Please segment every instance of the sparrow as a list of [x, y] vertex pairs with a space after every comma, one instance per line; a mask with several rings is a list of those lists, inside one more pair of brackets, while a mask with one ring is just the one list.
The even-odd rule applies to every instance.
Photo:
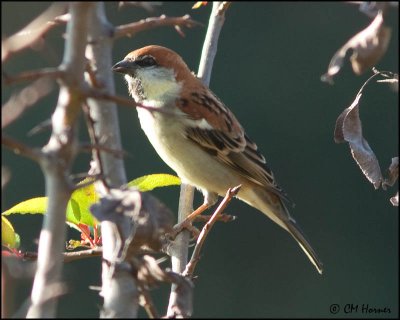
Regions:
[[316, 253], [294, 219], [290, 215], [285, 203], [287, 195], [278, 185], [264, 157], [259, 151], [257, 146], [249, 137], [234, 115], [215, 94], [196, 77], [177, 53], [167, 48], [155, 45], [151, 45], [130, 52], [124, 59], [113, 66], [113, 71], [123, 74], [127, 84], [129, 93], [136, 102], [142, 106], [137, 108], [141, 127], [158, 154], [166, 164], [176, 172], [183, 182], [191, 185], [202, 191], [205, 202], [195, 212], [200, 212], [214, 204], [220, 196], [224, 196], [229, 188], [241, 185], [237, 198], [262, 212], [273, 221], [292, 235], [321, 275], [324, 268]]

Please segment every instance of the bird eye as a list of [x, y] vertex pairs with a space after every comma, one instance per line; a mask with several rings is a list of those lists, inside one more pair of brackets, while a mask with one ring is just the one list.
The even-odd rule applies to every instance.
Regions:
[[140, 66], [141, 67], [147, 67], [151, 66], [156, 65], [156, 62], [154, 58], [150, 56], [145, 56], [141, 59], [136, 60], [136, 64]]

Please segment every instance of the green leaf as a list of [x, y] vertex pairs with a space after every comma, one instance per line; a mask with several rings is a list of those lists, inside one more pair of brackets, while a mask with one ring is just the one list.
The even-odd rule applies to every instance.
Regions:
[[[89, 226], [93, 227], [97, 224], [97, 220], [93, 216], [90, 211], [90, 206], [98, 201], [98, 196], [95, 191], [94, 184], [92, 183], [84, 187], [77, 189], [72, 193], [71, 198], [68, 204], [67, 211], [67, 221], [77, 224], [81, 223]], [[93, 178], [87, 178], [77, 184], [79, 185], [88, 183], [91, 181], [95, 182]]]
[[[92, 178], [86, 178], [77, 185], [88, 184], [84, 187], [78, 189], [73, 192], [67, 206], [66, 215], [66, 220], [69, 225], [80, 230], [77, 225], [82, 224], [93, 227], [98, 223], [89, 210], [90, 206], [98, 201], [98, 196], [95, 191], [94, 184], [90, 182], [95, 180]], [[135, 186], [142, 192], [152, 190], [156, 188], [182, 184], [179, 178], [173, 175], [167, 174], [150, 174], [133, 180], [128, 183], [129, 186]], [[21, 202], [2, 213], [2, 215], [19, 214], [44, 214], [47, 209], [47, 205], [48, 201], [47, 197], [37, 197]]]
[[174, 185], [178, 185], [182, 184], [180, 178], [173, 175], [167, 174], [149, 174], [151, 175], [146, 175], [135, 179], [129, 182], [127, 186], [136, 186], [139, 190], [140, 191], [144, 192], [146, 191], [150, 191], [156, 188], [170, 186]]
[[1, 234], [2, 238], [2, 245], [12, 249], [17, 249], [20, 245], [20, 238], [18, 234], [15, 231], [12, 225], [6, 217], [2, 216], [1, 218], [2, 224]]
[[[94, 184], [90, 184], [82, 188], [76, 190], [72, 193], [70, 201], [68, 203], [66, 213], [66, 219], [69, 224], [78, 225], [79, 223], [94, 227], [96, 221], [90, 212], [89, 207], [98, 200], [98, 197], [94, 190]], [[46, 213], [48, 200], [47, 197], [37, 197], [21, 202], [2, 213], [2, 215], [19, 214], [42, 214]], [[87, 179], [85, 179], [77, 185], [90, 182], [91, 181]]]
[[47, 197], [36, 197], [38, 198], [33, 198], [19, 203], [11, 208], [3, 212], [2, 215], [8, 215], [17, 213], [22, 214], [43, 214], [46, 212], [47, 206]]

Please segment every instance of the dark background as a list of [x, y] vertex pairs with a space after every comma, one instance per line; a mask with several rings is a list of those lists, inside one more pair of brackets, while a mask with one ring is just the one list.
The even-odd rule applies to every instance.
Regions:
[[[351, 37], [370, 24], [370, 19], [358, 10], [357, 6], [344, 3], [237, 3], [229, 8], [220, 38], [210, 87], [230, 107], [265, 156], [279, 183], [296, 203], [292, 213], [310, 239], [325, 266], [324, 274], [320, 276], [293, 239], [280, 228], [254, 209], [234, 199], [227, 211], [238, 216], [236, 221], [228, 224], [218, 223], [207, 239], [201, 260], [196, 271], [194, 306], [194, 317], [300, 317], [305, 318], [328, 317], [398, 317], [398, 210], [389, 203], [389, 198], [395, 194], [398, 185], [386, 191], [373, 189], [353, 160], [347, 145], [333, 143], [333, 132], [336, 118], [354, 99], [359, 89], [371, 73], [358, 77], [353, 74], [348, 63], [335, 79], [335, 86], [330, 86], [319, 81], [334, 53]], [[361, 103], [360, 114], [365, 135], [385, 172], [393, 156], [398, 156], [398, 96], [381, 83], [368, 86]], [[96, 292], [88, 289], [88, 285], [100, 285], [100, 258], [67, 264], [64, 278], [70, 286], [70, 293], [60, 300], [59, 317], [97, 317], [102, 302]], [[179, 52], [192, 70], [197, 71], [206, 28], [185, 29], [186, 37], [182, 38], [171, 28], [160, 28], [115, 41], [114, 62], [119, 61], [130, 51], [148, 44], [160, 44]], [[145, 174], [171, 171], [159, 158], [140, 129], [135, 110], [119, 108], [124, 148], [133, 155], [125, 161], [129, 180]], [[2, 194], [2, 211], [25, 199], [44, 195], [43, 175], [37, 165], [2, 148], [2, 163], [10, 168], [13, 177]], [[62, 60], [64, 26], [50, 32], [43, 47], [16, 55], [3, 66], [3, 71], [12, 74], [20, 71], [58, 65]], [[187, 13], [207, 26], [211, 5], [192, 11], [193, 2], [171, 3], [164, 3], [152, 15], [139, 8], [118, 9], [117, 3], [107, 3], [107, 14], [111, 24], [118, 25], [161, 14], [179, 16]], [[57, 100], [57, 89], [52, 95], [42, 100], [6, 130], [7, 134], [35, 146], [42, 146], [48, 141], [49, 131], [29, 138], [26, 133], [40, 122], [49, 118]], [[47, 7], [48, 3], [2, 3], [2, 37], [17, 32]], [[35, 240], [39, 234], [41, 217], [35, 216], [9, 217], [22, 239], [22, 250], [36, 250]], [[386, 21], [393, 33], [387, 53], [376, 67], [381, 70], [398, 71], [398, 13], [395, 8]], [[155, 192], [173, 211], [177, 212], [179, 187], [173, 187]], [[167, 304], [169, 289], [166, 285], [153, 293], [161, 315]], [[21, 281], [16, 290], [17, 305], [29, 295], [30, 281]], [[87, 171], [89, 155], [80, 155], [74, 166], [74, 173]], [[127, 91], [122, 77], [116, 74], [117, 93], [126, 97]], [[362, 305], [372, 308], [390, 309], [390, 313], [362, 313]], [[2, 103], [22, 86], [3, 88]], [[337, 303], [340, 308], [338, 315], [332, 315], [329, 307]], [[345, 305], [359, 306], [357, 311], [345, 313]], [[69, 230], [68, 238], [78, 238], [78, 233]], [[82, 140], [89, 141], [82, 124]], [[196, 194], [196, 205], [202, 202], [201, 196]]]

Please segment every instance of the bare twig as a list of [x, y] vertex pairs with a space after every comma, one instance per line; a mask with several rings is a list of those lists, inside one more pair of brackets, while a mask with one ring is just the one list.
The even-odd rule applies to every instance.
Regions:
[[150, 319], [155, 319], [160, 317], [156, 309], [153, 301], [145, 285], [141, 284], [140, 285], [140, 304], [146, 311]]
[[[97, 137], [95, 133], [94, 124], [95, 124], [90, 114], [90, 110], [88, 104], [85, 102], [83, 105], [83, 110], [85, 117], [89, 135], [90, 139], [95, 145], [99, 144]], [[99, 176], [102, 177], [103, 181], [102, 181], [106, 186], [106, 181], [103, 177], [101, 173], [104, 172], [104, 171], [100, 155], [100, 149], [98, 148], [91, 148], [91, 152], [93, 153], [93, 158], [97, 160], [97, 164], [99, 171]]]
[[106, 92], [102, 92], [97, 90], [89, 90], [86, 92], [86, 96], [94, 99], [110, 101], [120, 105], [135, 108], [137, 107], [137, 103], [132, 99], [129, 99], [111, 94]]
[[178, 26], [190, 28], [197, 26], [201, 26], [202, 24], [194, 20], [193, 21], [189, 15], [187, 15], [180, 17], [166, 17], [164, 14], [159, 17], [153, 17], [144, 19], [137, 22], [124, 25], [116, 27], [114, 31], [114, 38], [119, 38], [125, 36], [132, 36], [137, 33], [145, 31], [154, 28], [158, 27], [171, 26]]
[[51, 123], [51, 119], [47, 119], [36, 125], [31, 129], [28, 131], [27, 136], [30, 137], [34, 135], [38, 134], [47, 130], [50, 130], [52, 125]]
[[45, 77], [52, 78], [60, 78], [63, 76], [64, 72], [58, 68], [43, 68], [45, 69], [38, 70], [34, 70], [22, 72], [16, 75], [11, 76], [3, 73], [4, 82], [6, 85], [15, 84], [25, 81], [30, 81]]
[[2, 130], [16, 120], [30, 107], [36, 104], [37, 101], [51, 92], [51, 91], [54, 86], [54, 82], [46, 78], [40, 78], [30, 85], [23, 89], [18, 93], [12, 95], [8, 101], [2, 106]]
[[[218, 215], [218, 221], [225, 222], [231, 222], [235, 220], [236, 218], [236, 216], [225, 214], [221, 213], [223, 214]], [[213, 215], [206, 215], [203, 214], [196, 216], [195, 221], [206, 222], [207, 222], [211, 219]]]
[[213, 63], [217, 51], [217, 47], [220, 33], [225, 20], [225, 11], [229, 6], [224, 2], [213, 2], [213, 9], [210, 18], [209, 25], [203, 47], [202, 52], [201, 59], [197, 76], [208, 86], [210, 82]]
[[29, 147], [26, 145], [4, 134], [2, 134], [2, 145], [8, 148], [18, 155], [21, 155], [29, 158], [35, 161], [39, 162], [41, 158], [43, 155], [40, 150], [33, 148]]
[[224, 1], [222, 2], [221, 2], [218, 8], [218, 13], [217, 11], [218, 16], [222, 17], [230, 6], [231, 4], [232, 3], [228, 1]]
[[[222, 2], [213, 2], [213, 8], [211, 13], [206, 36], [203, 47], [199, 69], [198, 76], [206, 85], [209, 85], [213, 61], [216, 54], [219, 35], [224, 21], [224, 10], [221, 9]], [[172, 270], [177, 273], [181, 273], [186, 265], [188, 259], [189, 235], [188, 231], [183, 231], [177, 236], [171, 249], [172, 254], [171, 258], [172, 266]], [[194, 188], [188, 185], [182, 184], [179, 202], [178, 223], [186, 219], [187, 217], [193, 209], [193, 200]], [[167, 313], [168, 318], [175, 316], [175, 311], [178, 301], [187, 299], [189, 298], [180, 296], [181, 292], [179, 292], [177, 287], [173, 284], [171, 291]]]
[[123, 8], [124, 7], [132, 6], [142, 8], [147, 11], [151, 13], [155, 11], [155, 6], [161, 6], [162, 4], [162, 2], [152, 1], [120, 1], [119, 4], [119, 9]]
[[87, 151], [91, 152], [94, 150], [105, 151], [103, 152], [109, 153], [117, 158], [123, 158], [130, 155], [130, 153], [124, 150], [118, 150], [103, 146], [103, 145], [83, 144], [81, 144], [80, 147], [82, 151]]
[[139, 259], [133, 259], [132, 268], [137, 271], [137, 275], [138, 281], [142, 284], [146, 284], [146, 287], [150, 287], [155, 285], [160, 282], [164, 282], [173, 283], [176, 287], [179, 294], [176, 303], [171, 311], [171, 315], [175, 318], [186, 318], [191, 316], [193, 308], [192, 304], [193, 286], [192, 282], [188, 279], [178, 274], [168, 270], [162, 270], [155, 259], [146, 255]]
[[92, 90], [87, 90], [86, 92], [86, 96], [94, 99], [110, 101], [115, 103], [121, 106], [125, 106], [135, 108], [142, 108], [151, 111], [156, 112], [160, 112], [167, 115], [169, 114], [173, 115], [172, 111], [164, 110], [160, 108], [149, 106], [144, 105], [135, 101], [135, 100], [122, 97], [114, 95], [104, 92]]
[[[81, 181], [73, 187], [73, 191], [79, 190], [80, 189], [85, 188], [93, 184], [97, 181], [101, 179], [101, 175], [91, 175], [85, 178], [88, 180], [84, 181]], [[88, 234], [88, 238], [90, 238], [90, 234]]]
[[20, 31], [14, 35], [2, 41], [2, 62], [4, 63], [11, 55], [16, 53], [32, 45], [45, 34], [55, 26], [64, 20], [56, 17], [61, 15], [65, 12], [66, 8], [66, 3], [60, 2], [55, 2], [44, 12], [24, 28]]
[[218, 207], [215, 211], [210, 220], [206, 223], [201, 232], [197, 240], [197, 242], [191, 258], [185, 269], [181, 275], [186, 276], [192, 277], [194, 272], [195, 267], [200, 259], [200, 253], [206, 238], [209, 232], [214, 224], [225, 209], [228, 204], [232, 199], [239, 192], [241, 185], [228, 189], [225, 197]]
[[69, 263], [67, 262], [72, 262], [78, 260], [95, 257], [100, 257], [102, 254], [102, 248], [100, 247], [97, 247], [86, 250], [84, 250], [73, 252], [64, 252], [63, 254], [64, 258], [64, 262]]
[[[99, 317], [128, 318], [137, 318], [138, 306], [139, 295], [136, 280], [124, 270], [117, 267], [124, 263], [122, 253], [126, 241], [135, 231], [135, 227], [130, 217], [111, 207], [102, 207], [100, 211], [105, 215], [101, 221], [101, 230], [103, 243], [102, 288], [100, 295], [104, 298], [103, 307]], [[87, 59], [91, 62], [88, 82], [95, 88], [101, 88], [113, 96], [115, 91], [111, 68], [112, 54], [112, 27], [105, 14], [104, 3], [97, 2], [89, 18], [89, 42], [86, 52]], [[117, 110], [114, 101], [94, 99], [87, 99], [91, 118], [93, 124], [95, 139], [92, 143], [98, 144], [94, 141], [99, 141], [104, 148], [122, 150]], [[99, 150], [92, 152], [94, 166], [91, 171], [96, 174], [101, 174], [105, 180], [96, 182], [95, 187], [101, 198], [102, 203], [106, 206], [107, 201], [102, 201], [105, 199], [116, 200], [117, 194], [116, 189], [127, 182], [123, 160], [114, 154]], [[106, 219], [117, 215], [117, 220]]]
[[4, 188], [8, 183], [11, 177], [11, 173], [10, 171], [7, 167], [3, 166], [1, 168], [1, 189], [5, 189]]
[[[102, 252], [102, 248], [100, 247], [95, 247], [97, 248], [92, 248], [90, 249], [72, 252], [63, 252], [64, 262], [67, 263], [72, 262], [78, 260], [94, 257], [98, 257], [101, 256]], [[38, 256], [36, 252], [25, 252], [21, 255], [23, 259], [29, 261], [36, 261]]]

